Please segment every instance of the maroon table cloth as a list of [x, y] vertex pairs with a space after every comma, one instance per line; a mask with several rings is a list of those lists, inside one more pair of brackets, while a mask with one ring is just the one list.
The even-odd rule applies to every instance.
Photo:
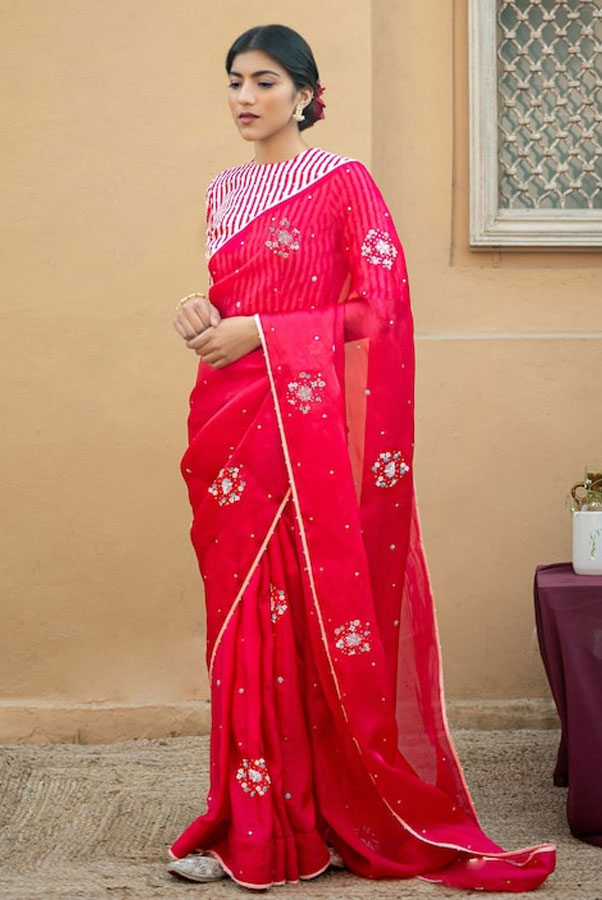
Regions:
[[567, 817], [571, 833], [576, 837], [591, 844], [602, 846], [602, 576], [576, 575], [569, 563], [537, 566], [534, 585], [536, 622], [540, 649], [554, 699], [561, 721], [562, 732], [553, 782], [560, 786], [568, 786]]

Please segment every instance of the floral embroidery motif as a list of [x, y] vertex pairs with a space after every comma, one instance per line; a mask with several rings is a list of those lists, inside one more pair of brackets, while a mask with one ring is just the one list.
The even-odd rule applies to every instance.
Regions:
[[342, 652], [347, 656], [353, 656], [361, 653], [365, 653], [371, 650], [369, 623], [361, 623], [359, 619], [354, 619], [334, 629], [334, 632], [337, 637], [335, 645]]
[[288, 607], [285, 591], [270, 584], [270, 598], [271, 620], [274, 624], [279, 617], [285, 613]]
[[302, 413], [307, 414], [311, 408], [313, 403], [323, 403], [323, 397], [321, 389], [325, 387], [326, 383], [323, 379], [321, 373], [317, 373], [314, 377], [311, 373], [305, 372], [300, 372], [296, 380], [288, 383], [287, 388], [287, 399], [290, 404], [299, 409]]
[[400, 450], [381, 452], [371, 468], [372, 472], [375, 473], [375, 482], [377, 487], [382, 488], [391, 488], [409, 471], [409, 467], [403, 458]]
[[220, 506], [227, 504], [231, 504], [239, 501], [246, 484], [241, 475], [242, 466], [234, 466], [220, 469], [215, 481], [210, 486], [208, 490], [216, 499]]
[[366, 846], [373, 851], [378, 851], [380, 847], [380, 843], [374, 830], [368, 825], [364, 824], [359, 828], [354, 829], [355, 833]]
[[376, 266], [381, 265], [390, 271], [398, 254], [398, 251], [388, 233], [379, 229], [370, 229], [367, 233], [361, 247], [361, 255], [367, 259], [368, 263]]
[[274, 253], [284, 258], [288, 258], [291, 251], [296, 251], [300, 249], [300, 233], [299, 229], [292, 227], [290, 222], [287, 218], [283, 218], [280, 222], [278, 226], [270, 226], [270, 231], [272, 234], [272, 238], [265, 241], [265, 246]]
[[248, 759], [244, 758], [241, 762], [236, 774], [236, 779], [243, 790], [251, 796], [264, 796], [270, 788], [271, 780], [267, 770], [267, 766], [264, 758]]

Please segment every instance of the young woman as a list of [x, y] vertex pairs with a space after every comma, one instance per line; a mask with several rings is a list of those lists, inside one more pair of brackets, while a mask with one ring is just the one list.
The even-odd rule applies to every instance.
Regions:
[[304, 144], [301, 133], [323, 116], [322, 90], [311, 49], [295, 31], [275, 25], [251, 29], [237, 39], [227, 55], [230, 109], [242, 138], [254, 143], [255, 159], [217, 175], [207, 191], [207, 242], [210, 279], [209, 300], [195, 294], [181, 300], [174, 328], [201, 359], [189, 416], [189, 447], [181, 463], [194, 514], [191, 534], [205, 585], [212, 710], [211, 783], [207, 811], [188, 826], [171, 847], [169, 872], [200, 882], [228, 876], [245, 887], [258, 889], [317, 876], [336, 863], [367, 879], [416, 876], [450, 885], [501, 891], [524, 891], [537, 887], [554, 868], [555, 850], [550, 844], [507, 853], [481, 831], [445, 722], [437, 633], [413, 490], [413, 341], [408, 279], [403, 250], [385, 202], [363, 164]]

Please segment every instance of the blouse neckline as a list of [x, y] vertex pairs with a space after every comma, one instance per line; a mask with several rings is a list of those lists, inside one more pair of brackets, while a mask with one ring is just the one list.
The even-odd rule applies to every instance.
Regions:
[[248, 164], [251, 168], [264, 169], [271, 167], [288, 164], [299, 161], [303, 156], [316, 148], [312, 147], [306, 147], [306, 148], [293, 156], [282, 160], [271, 162], [261, 163], [257, 163], [254, 159], [250, 160]]

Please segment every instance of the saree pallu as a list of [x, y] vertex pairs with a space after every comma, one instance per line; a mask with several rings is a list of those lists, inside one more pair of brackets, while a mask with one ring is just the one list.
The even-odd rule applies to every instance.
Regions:
[[250, 163], [219, 175], [207, 192], [210, 298], [223, 315], [254, 315], [262, 347], [221, 370], [200, 363], [189, 415], [189, 446], [181, 463], [193, 511], [191, 534], [204, 582], [207, 612], [207, 652], [212, 702], [211, 783], [206, 812], [190, 824], [170, 848], [178, 858], [198, 849], [216, 856], [235, 881], [253, 889], [313, 877], [328, 868], [330, 843], [353, 873], [370, 878], [417, 876], [459, 887], [521, 892], [537, 887], [555, 867], [555, 849], [550, 843], [508, 853], [481, 830], [445, 721], [438, 636], [413, 486], [414, 382], [413, 330], [404, 253], [382, 195], [362, 164], [310, 148], [291, 161], [261, 167]]

